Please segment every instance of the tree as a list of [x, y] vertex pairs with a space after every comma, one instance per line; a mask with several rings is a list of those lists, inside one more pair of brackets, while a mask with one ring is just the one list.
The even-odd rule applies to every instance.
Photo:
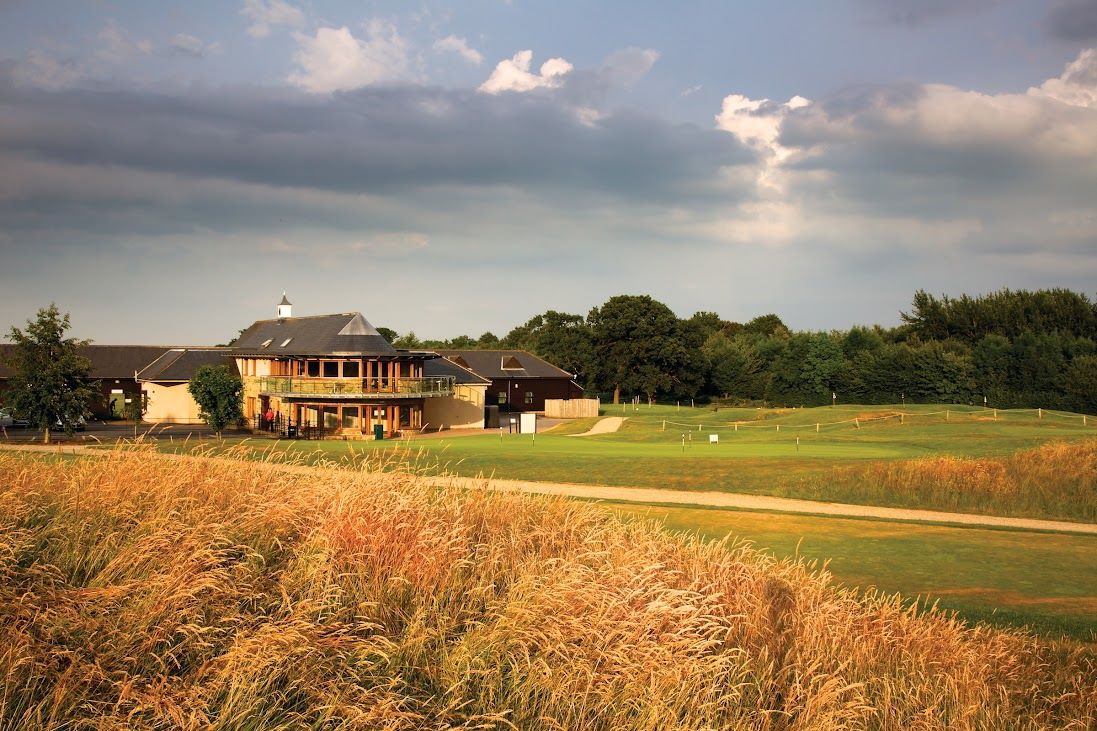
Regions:
[[143, 391], [130, 398], [125, 405], [123, 411], [124, 417], [133, 421], [134, 427], [134, 437], [136, 438], [138, 434], [138, 428], [145, 414], [147, 413], [149, 401], [147, 393]]
[[399, 334], [393, 329], [385, 327], [376, 327], [378, 332], [385, 340], [391, 344], [399, 337]]
[[408, 333], [390, 341], [390, 342], [395, 348], [406, 349], [415, 349], [423, 346], [422, 342], [413, 331], [409, 331]]
[[582, 316], [550, 310], [532, 318], [524, 324], [511, 330], [503, 340], [501, 344], [509, 348], [526, 349], [584, 380], [589, 372], [592, 358], [590, 329]]
[[1097, 356], [1084, 356], [1074, 359], [1066, 373], [1066, 390], [1073, 400], [1073, 408], [1086, 413], [1097, 413]]
[[749, 340], [742, 338], [730, 338], [719, 331], [709, 336], [703, 347], [712, 384], [716, 392], [726, 397], [731, 396], [750, 399], [757, 398], [761, 395], [760, 381], [759, 377], [762, 365]]
[[648, 296], [619, 295], [611, 298], [602, 307], [593, 309], [586, 319], [591, 330], [594, 376], [599, 387], [614, 392], [614, 403], [619, 403], [621, 390], [644, 393], [650, 402], [658, 392], [670, 392], [673, 388], [690, 387], [690, 379], [700, 375], [699, 351], [691, 353], [684, 343], [681, 322], [667, 306]]
[[206, 365], [198, 368], [188, 385], [188, 390], [200, 408], [200, 415], [219, 437], [226, 426], [243, 418], [242, 401], [243, 386], [240, 377], [224, 365]]
[[91, 362], [78, 351], [91, 341], [63, 337], [70, 326], [68, 313], [62, 315], [54, 303], [38, 311], [35, 320], [28, 320], [26, 330], [11, 327], [10, 338], [16, 345], [8, 363], [13, 372], [6, 400], [14, 414], [29, 421], [32, 426], [42, 430], [44, 444], [51, 442], [51, 430], [58, 424], [71, 437], [77, 423], [90, 415], [89, 404], [100, 396], [99, 382], [91, 380]]

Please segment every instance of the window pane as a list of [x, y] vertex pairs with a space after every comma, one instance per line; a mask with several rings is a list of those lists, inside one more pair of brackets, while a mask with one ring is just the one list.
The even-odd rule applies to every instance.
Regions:
[[326, 428], [337, 428], [338, 424], [338, 407], [330, 406], [325, 406], [323, 409], [323, 426]]
[[342, 428], [347, 429], [358, 428], [359, 424], [359, 407], [342, 407]]
[[498, 391], [498, 402], [501, 404], [507, 404], [507, 391]]
[[400, 413], [400, 421], [399, 419], [400, 426], [411, 426], [411, 408], [401, 408]]
[[360, 374], [359, 362], [355, 361], [348, 361], [343, 363], [342, 369], [344, 378], [358, 378]]
[[534, 400], [532, 392], [526, 392], [525, 395], [525, 403], [528, 404], [532, 404]]
[[323, 376], [326, 378], [337, 378], [338, 376], [339, 363], [336, 361], [323, 361]]
[[319, 361], [311, 360], [307, 362], [307, 370], [308, 376], [313, 377], [318, 377], [320, 373], [320, 365]]

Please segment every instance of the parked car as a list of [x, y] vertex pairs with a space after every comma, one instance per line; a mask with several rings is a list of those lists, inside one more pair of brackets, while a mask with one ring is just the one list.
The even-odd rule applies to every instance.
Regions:
[[[73, 421], [73, 429], [76, 431], [84, 431], [86, 428], [86, 420], [81, 416]], [[59, 417], [51, 428], [57, 431], [63, 430], [64, 426], [61, 419]]]
[[7, 427], [29, 427], [29, 422], [23, 419], [13, 417], [10, 412], [0, 409], [0, 426]]

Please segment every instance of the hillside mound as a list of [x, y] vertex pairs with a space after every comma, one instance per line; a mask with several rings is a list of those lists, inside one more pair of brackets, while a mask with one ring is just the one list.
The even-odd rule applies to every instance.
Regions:
[[740, 545], [706, 544], [619, 519], [589, 504], [476, 490], [438, 489], [409, 476], [120, 451], [69, 461], [0, 453], [0, 728], [229, 728], [542, 729], [1088, 728], [1095, 722], [1097, 671], [1088, 650], [1044, 644], [1025, 634], [969, 627], [936, 613], [904, 610], [897, 598], [838, 590], [804, 564], [778, 561]]

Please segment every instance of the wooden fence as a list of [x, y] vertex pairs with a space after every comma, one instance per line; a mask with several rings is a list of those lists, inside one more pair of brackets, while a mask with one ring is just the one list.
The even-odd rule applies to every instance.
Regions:
[[595, 417], [599, 415], [600, 399], [595, 398], [591, 399], [545, 399], [545, 418], [572, 418]]

